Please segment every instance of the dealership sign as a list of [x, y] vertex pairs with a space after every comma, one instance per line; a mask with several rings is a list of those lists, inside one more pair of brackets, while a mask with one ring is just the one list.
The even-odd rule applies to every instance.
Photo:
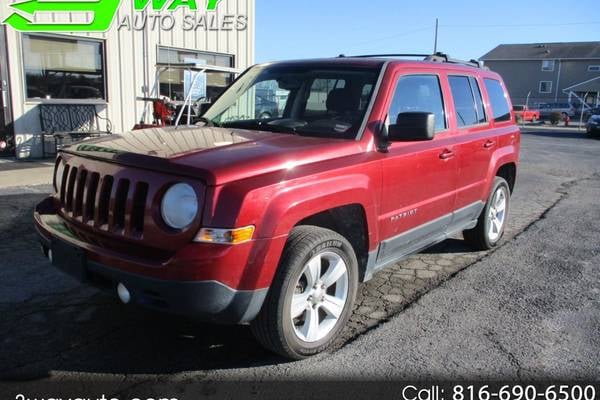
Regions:
[[[109, 29], [116, 17], [118, 8], [123, 1], [133, 1], [134, 15], [123, 15], [118, 18], [118, 29], [138, 30], [151, 29], [171, 30], [178, 26], [174, 11], [181, 9], [188, 11], [179, 22], [182, 30], [245, 30], [247, 26], [247, 17], [243, 15], [224, 15], [217, 18], [215, 11], [222, 0], [28, 0], [18, 3], [13, 3], [9, 5], [14, 11], [3, 23], [19, 31], [28, 32], [103, 32]], [[78, 14], [85, 17], [83, 21], [61, 21], [59, 17], [65, 15]], [[58, 20], [51, 18], [52, 22], [47, 22], [48, 18], [42, 22], [38, 22], [36, 17], [43, 14], [56, 16]], [[198, 15], [197, 11], [203, 9], [214, 13]]]

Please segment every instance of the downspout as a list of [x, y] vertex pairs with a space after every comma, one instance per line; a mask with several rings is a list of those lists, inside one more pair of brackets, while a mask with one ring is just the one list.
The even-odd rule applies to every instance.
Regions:
[[555, 103], [559, 102], [558, 101], [559, 92], [559, 88], [561, 77], [562, 62], [560, 58], [558, 61], [559, 64], [558, 69], [558, 75], [556, 85]]
[[[149, 22], [146, 18], [147, 23], [142, 33], [143, 62], [143, 95], [146, 99], [150, 96], [149, 89], [149, 57], [148, 38]], [[148, 111], [148, 105], [146, 101], [144, 101], [144, 107], [142, 117], [142, 123], [146, 123], [146, 118]], [[142, 14], [147, 18], [147, 12], [145, 9]]]

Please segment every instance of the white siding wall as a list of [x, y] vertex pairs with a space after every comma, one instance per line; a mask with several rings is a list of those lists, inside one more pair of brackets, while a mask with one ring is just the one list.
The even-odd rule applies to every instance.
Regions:
[[[89, 34], [76, 33], [72, 36], [105, 40], [105, 53], [107, 92], [107, 101], [97, 106], [100, 115], [111, 119], [116, 133], [129, 131], [141, 118], [145, 106], [144, 102], [137, 101], [135, 97], [144, 96], [143, 87], [153, 88], [155, 79], [158, 45], [162, 46], [230, 54], [235, 56], [235, 67], [242, 70], [254, 64], [255, 8], [255, 0], [222, 0], [216, 12], [218, 16], [226, 14], [246, 15], [248, 19], [248, 28], [242, 31], [206, 31], [202, 29], [187, 31], [176, 28], [181, 26], [182, 14], [191, 14], [190, 10], [181, 8], [176, 11], [178, 24], [172, 31], [151, 30], [147, 25], [145, 31], [130, 31], [126, 29], [117, 30], [118, 22], [123, 15], [136, 15], [133, 9], [133, 0], [122, 0], [118, 14], [109, 32]], [[17, 144], [17, 154], [18, 158], [33, 157], [41, 157], [42, 151], [39, 134], [40, 124], [37, 106], [40, 102], [26, 100], [21, 47], [21, 34], [7, 26], [7, 36], [15, 133]], [[16, 0], [0, 1], [0, 17], [2, 21], [12, 13], [8, 5]], [[206, 14], [204, 1], [198, 1], [199, 14]], [[148, 107], [147, 122], [151, 120], [151, 105], [145, 105]], [[70, 18], [67, 13], [63, 18]], [[148, 38], [144, 42], [144, 34]]]

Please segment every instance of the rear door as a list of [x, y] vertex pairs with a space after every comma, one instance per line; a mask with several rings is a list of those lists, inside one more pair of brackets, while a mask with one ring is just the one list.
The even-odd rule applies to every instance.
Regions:
[[436, 118], [436, 135], [433, 141], [392, 142], [387, 153], [383, 153], [383, 183], [380, 222], [382, 241], [378, 258], [378, 262], [382, 264], [397, 257], [419, 250], [424, 243], [430, 243], [447, 228], [451, 220], [451, 214], [454, 207], [457, 173], [457, 162], [454, 151], [454, 138], [448, 124], [445, 97], [447, 86], [444, 81], [445, 77], [433, 71], [428, 73], [421, 70], [413, 72], [407, 71], [398, 74], [395, 78], [396, 83], [393, 95], [389, 102], [387, 123], [394, 121], [401, 112], [432, 112]]
[[498, 144], [496, 135], [492, 129], [484, 104], [480, 81], [476, 77], [468, 75], [450, 75], [448, 79], [455, 111], [455, 118], [457, 138], [458, 170], [458, 183], [456, 203], [456, 210], [464, 210], [464, 213], [459, 212], [455, 222], [459, 225], [464, 220], [473, 218], [473, 214], [477, 217], [481, 209], [477, 208], [482, 206], [482, 195], [486, 187], [486, 180], [492, 155]]

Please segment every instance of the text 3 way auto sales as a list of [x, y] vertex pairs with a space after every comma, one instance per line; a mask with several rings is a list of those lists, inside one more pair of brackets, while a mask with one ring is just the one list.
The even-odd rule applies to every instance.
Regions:
[[[89, 1], [67, 0], [27, 0], [9, 4], [13, 12], [3, 23], [19, 31], [26, 32], [103, 32], [108, 30], [112, 24], [117, 24], [118, 30], [151, 30], [170, 31], [175, 29], [186, 31], [245, 31], [249, 23], [247, 15], [224, 12], [226, 0], [93, 0]], [[50, 23], [47, 19], [39, 20], [38, 16], [52, 16]], [[126, 2], [132, 2], [132, 8], [123, 6]], [[126, 11], [133, 10], [132, 14]]]

